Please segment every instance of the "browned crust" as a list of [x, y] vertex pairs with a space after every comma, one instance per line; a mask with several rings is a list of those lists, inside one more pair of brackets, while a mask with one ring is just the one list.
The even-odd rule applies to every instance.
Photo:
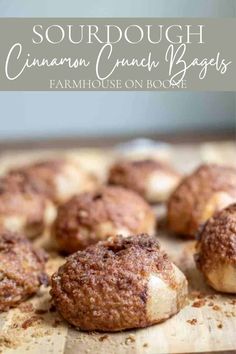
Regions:
[[35, 293], [36, 293], [41, 284], [47, 284], [47, 277], [44, 271], [45, 263], [47, 258], [45, 253], [41, 250], [36, 250], [25, 237], [14, 233], [6, 232], [1, 232], [0, 237], [0, 311], [5, 311], [12, 307], [14, 307]]
[[202, 165], [190, 175], [184, 178], [180, 184], [172, 194], [169, 199], [168, 204], [168, 222], [169, 226], [172, 231], [183, 235], [194, 236], [198, 228], [202, 221], [201, 219], [203, 210], [206, 204], [213, 195], [218, 192], [225, 192], [236, 199], [236, 169], [229, 167], [221, 166], [213, 164]]
[[23, 168], [14, 169], [9, 172], [10, 175], [19, 180], [21, 179], [26, 185], [34, 191], [38, 193], [46, 195], [49, 198], [57, 202], [57, 197], [55, 187], [55, 175], [59, 174], [63, 170], [64, 166], [67, 161], [66, 159], [51, 159], [53, 160], [40, 161], [27, 166], [21, 167]]
[[85, 184], [85, 188], [89, 189], [93, 189], [98, 183], [97, 178], [93, 174], [80, 169], [79, 164], [74, 161], [67, 158], [53, 159], [42, 161], [37, 162], [20, 168], [11, 170], [8, 174], [16, 179], [24, 181], [23, 183], [29, 187], [33, 191], [43, 195], [50, 199], [55, 203], [59, 204], [62, 202], [59, 194], [58, 196], [58, 190], [56, 180], [57, 176], [61, 174], [63, 175], [64, 170], [68, 165], [73, 164], [77, 167], [78, 177], [77, 175], [78, 180], [81, 180], [81, 185]]
[[161, 277], [171, 287], [175, 288], [175, 282], [173, 278], [173, 267], [166, 254], [160, 250], [160, 246], [156, 239], [146, 235], [138, 235], [125, 238], [118, 236], [90, 247], [83, 251], [79, 251], [68, 258], [67, 262], [52, 276], [52, 287], [51, 294], [58, 310], [65, 319], [70, 323], [82, 329], [87, 330], [116, 331], [129, 328], [144, 327], [150, 324], [146, 314], [147, 293], [148, 275], [154, 273]]
[[[70, 253], [86, 247], [91, 244], [98, 242], [99, 240], [96, 230], [97, 225], [102, 223], [111, 222], [116, 228], [120, 228], [124, 227], [130, 230], [130, 234], [134, 233], [141, 232], [140, 228], [146, 219], [149, 226], [155, 227], [155, 216], [149, 205], [138, 195], [133, 192], [117, 186], [102, 187], [98, 192], [87, 192], [74, 197], [68, 202], [58, 208], [58, 215], [54, 227], [54, 233], [60, 249], [68, 253]], [[108, 233], [107, 237], [112, 236]]]
[[7, 193], [33, 193], [35, 192], [32, 185], [31, 184], [24, 175], [16, 172], [17, 173], [10, 173], [5, 176], [0, 178], [0, 194]]
[[144, 197], [145, 197], [146, 193], [147, 185], [146, 187], [147, 180], [153, 172], [157, 172], [166, 173], [168, 176], [172, 174], [175, 178], [180, 176], [173, 168], [166, 163], [157, 160], [147, 159], [146, 160], [128, 161], [119, 161], [112, 166], [109, 173], [108, 182], [110, 184], [123, 186], [124, 187], [135, 191]]
[[8, 175], [0, 179], [0, 217], [3, 218], [9, 216], [21, 216], [25, 217], [26, 221], [26, 225], [30, 227], [34, 226], [42, 231], [44, 226], [44, 222], [45, 208], [48, 202], [44, 196], [34, 192], [34, 191], [30, 184], [28, 184], [26, 180], [22, 179], [20, 175]]
[[207, 221], [205, 225], [202, 229], [199, 234], [199, 240], [196, 247], [198, 252], [195, 257], [196, 262], [199, 268], [205, 273], [213, 267], [221, 262], [236, 265], [236, 204], [233, 204], [228, 207], [217, 213], [211, 218]]

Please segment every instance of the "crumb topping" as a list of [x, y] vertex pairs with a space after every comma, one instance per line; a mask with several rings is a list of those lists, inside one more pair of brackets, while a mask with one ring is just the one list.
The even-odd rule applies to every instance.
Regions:
[[69, 257], [66, 263], [52, 276], [52, 287], [51, 294], [59, 311], [67, 321], [81, 328], [93, 330], [94, 329], [112, 330], [114, 328], [120, 329], [130, 327], [144, 327], [147, 321], [146, 316], [147, 288], [148, 276], [151, 272], [159, 275], [164, 281], [174, 288], [175, 284], [173, 273], [173, 267], [166, 254], [160, 250], [160, 245], [155, 239], [147, 235], [139, 235], [139, 236], [124, 238], [120, 236], [112, 238], [105, 242], [100, 242], [96, 245], [88, 247], [85, 251], [80, 251]]
[[47, 284], [47, 277], [44, 271], [45, 263], [47, 258], [44, 251], [34, 249], [30, 242], [24, 237], [15, 233], [5, 232], [0, 233], [0, 312], [5, 311], [23, 301], [36, 292], [41, 284]]
[[[87, 192], [74, 197], [69, 201], [60, 207], [58, 211], [58, 216], [55, 223], [54, 232], [59, 243], [63, 243], [63, 247], [67, 245], [70, 241], [74, 243], [78, 237], [78, 242], [77, 249], [83, 248], [99, 240], [96, 231], [99, 224], [110, 222], [117, 228], [127, 228], [131, 233], [138, 232], [140, 225], [144, 224], [146, 217], [148, 223], [154, 226], [155, 222], [155, 217], [153, 212], [149, 205], [138, 195], [121, 187], [112, 186], [102, 188], [96, 192]], [[83, 232], [86, 234], [83, 238]]]
[[202, 221], [202, 214], [206, 204], [213, 195], [218, 192], [225, 192], [236, 199], [236, 169], [229, 167], [221, 166], [213, 164], [201, 165], [194, 173], [184, 178], [180, 184], [172, 194], [168, 203], [168, 219], [170, 228], [175, 232], [190, 235], [194, 235]]
[[137, 192], [142, 195], [144, 195], [146, 190], [146, 182], [150, 175], [154, 172], [158, 172], [165, 173], [169, 175], [173, 175], [175, 177], [180, 175], [172, 168], [168, 164], [158, 160], [146, 159], [147, 160], [127, 161], [121, 161], [114, 164], [110, 170], [109, 176], [108, 183], [116, 185], [120, 185], [126, 188], [129, 188]]
[[206, 223], [199, 235], [199, 240], [197, 245], [198, 253], [196, 256], [197, 265], [201, 268], [208, 269], [212, 267], [212, 264], [216, 264], [221, 261], [232, 264], [236, 265], [236, 204], [233, 204], [228, 207], [217, 213]]

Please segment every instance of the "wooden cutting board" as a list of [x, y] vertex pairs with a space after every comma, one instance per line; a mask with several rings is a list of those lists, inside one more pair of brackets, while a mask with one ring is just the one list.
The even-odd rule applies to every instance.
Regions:
[[[169, 234], [162, 226], [157, 235], [163, 247], [167, 252], [172, 260], [178, 265], [187, 276], [189, 283], [189, 300], [185, 308], [178, 314], [165, 322], [145, 329], [126, 331], [114, 334], [104, 333], [91, 333], [81, 332], [69, 326], [60, 317], [52, 306], [48, 289], [42, 288], [37, 295], [17, 308], [0, 315], [0, 352], [8, 354], [13, 353], [47, 354], [51, 353], [80, 354], [86, 353], [91, 354], [112, 354], [141, 353], [147, 354], [166, 353], [186, 353], [197, 352], [236, 351], [236, 296], [223, 295], [215, 292], [206, 285], [201, 275], [196, 268], [193, 260], [194, 248], [194, 241], [187, 241], [179, 239]], [[203, 160], [233, 163], [235, 144], [207, 145], [202, 146], [179, 146], [170, 153], [170, 158], [184, 170], [189, 170]], [[88, 166], [96, 161], [98, 170], [108, 165], [107, 156], [111, 159], [110, 155], [103, 152], [82, 151], [80, 156]], [[0, 164], [3, 172], [7, 167], [15, 162], [19, 163], [19, 156], [23, 159], [28, 159], [27, 153], [22, 155], [18, 153], [17, 157], [11, 154], [7, 154], [1, 157]], [[65, 260], [50, 250], [50, 259], [47, 266], [49, 274], [54, 272]], [[34, 242], [48, 248], [50, 244], [47, 234]], [[157, 207], [157, 218], [161, 219], [165, 212], [164, 207]], [[37, 152], [35, 156], [42, 155], [49, 154], [44, 152]], [[183, 162], [188, 161], [188, 166]], [[73, 151], [73, 154], [81, 153]]]

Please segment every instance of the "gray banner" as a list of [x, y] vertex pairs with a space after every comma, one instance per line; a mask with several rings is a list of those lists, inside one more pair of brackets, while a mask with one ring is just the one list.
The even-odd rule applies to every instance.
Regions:
[[236, 19], [128, 18], [28, 18], [0, 18], [0, 90], [38, 91], [59, 90], [173, 90], [236, 91], [236, 48], [235, 43]]

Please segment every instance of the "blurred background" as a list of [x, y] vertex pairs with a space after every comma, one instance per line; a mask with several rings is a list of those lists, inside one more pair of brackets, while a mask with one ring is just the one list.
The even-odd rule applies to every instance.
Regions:
[[[111, 139], [122, 136], [124, 138], [141, 136], [154, 137], [165, 140], [178, 136], [187, 139], [213, 136], [235, 137], [236, 113], [236, 95], [232, 92], [203, 92], [199, 93], [189, 92], [0, 92], [1, 117], [0, 132], [0, 144], [11, 141], [20, 140], [29, 141], [49, 139], [71, 138], [82, 142], [89, 138], [95, 138]], [[230, 0], [165, 0], [89, 0], [85, 1], [79, 0], [64, 1], [50, 0], [31, 1], [27, 0], [0, 0], [0, 17], [7, 17], [235, 17], [236, 9], [236, 0]]]

